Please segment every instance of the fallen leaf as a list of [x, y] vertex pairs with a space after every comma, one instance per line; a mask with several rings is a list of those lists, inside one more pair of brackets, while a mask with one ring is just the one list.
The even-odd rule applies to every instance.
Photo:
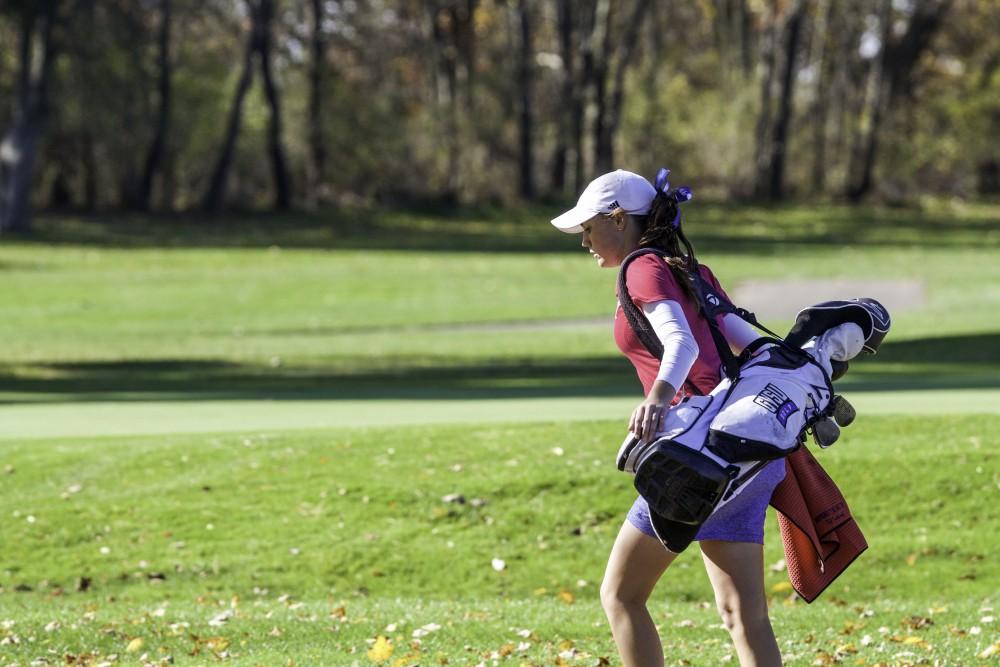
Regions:
[[417, 629], [412, 632], [412, 637], [417, 638], [423, 637], [432, 632], [438, 631], [441, 627], [439, 624], [433, 623], [429, 623]]
[[567, 590], [563, 590], [559, 592], [558, 596], [560, 600], [568, 604], [574, 603], [575, 599], [573, 593]]
[[987, 659], [999, 654], [1000, 654], [1000, 641], [998, 641], [989, 646], [976, 656], [981, 659]]
[[840, 632], [841, 635], [848, 635], [852, 634], [859, 629], [864, 627], [864, 623], [858, 623], [851, 621], [846, 621], [843, 627]]
[[220, 626], [224, 624], [235, 615], [233, 609], [226, 609], [209, 620], [208, 624], [211, 626], [216, 627]]
[[792, 590], [792, 586], [788, 581], [784, 581], [774, 584], [771, 588], [772, 593], [777, 593], [786, 592]]
[[220, 636], [213, 637], [205, 638], [204, 642], [207, 647], [214, 652], [222, 652], [230, 645], [230, 641], [228, 638]]
[[137, 637], [131, 640], [127, 646], [126, 652], [133, 653], [139, 651], [143, 646], [143, 640]]
[[933, 620], [927, 617], [915, 616], [911, 616], [901, 621], [901, 626], [905, 628], [909, 628], [913, 630], [921, 629], [934, 624]]
[[392, 667], [419, 667], [421, 660], [421, 655], [418, 650], [398, 658], [392, 662]]
[[371, 662], [382, 662], [387, 660], [392, 656], [394, 649], [390, 641], [386, 637], [379, 635], [375, 640], [371, 647], [367, 652], [367, 656]]

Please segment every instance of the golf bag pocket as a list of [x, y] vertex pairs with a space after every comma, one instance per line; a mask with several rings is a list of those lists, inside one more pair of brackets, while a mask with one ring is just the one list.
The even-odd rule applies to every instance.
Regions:
[[721, 465], [709, 457], [687, 446], [666, 438], [661, 438], [645, 449], [635, 466], [634, 486], [648, 503], [651, 513], [682, 524], [698, 526], [708, 518], [723, 495], [732, 478], [730, 469]]
[[656, 437], [663, 437], [681, 441], [685, 444], [699, 448], [703, 443], [713, 412], [713, 404], [719, 400], [714, 391], [712, 395], [700, 396], [688, 396], [670, 410], [665, 418], [661, 431]]
[[707, 413], [715, 400], [715, 396], [692, 396], [686, 398], [668, 412], [661, 429], [652, 442], [643, 442], [631, 433], [628, 434], [619, 450], [616, 461], [618, 469], [634, 476], [638, 460], [660, 439], [676, 439], [691, 447], [700, 448], [704, 443], [712, 413]]
[[730, 462], [763, 461], [782, 458], [799, 448], [806, 423], [806, 409], [811, 400], [803, 384], [776, 374], [754, 374], [737, 379], [710, 425], [707, 446], [714, 454]]

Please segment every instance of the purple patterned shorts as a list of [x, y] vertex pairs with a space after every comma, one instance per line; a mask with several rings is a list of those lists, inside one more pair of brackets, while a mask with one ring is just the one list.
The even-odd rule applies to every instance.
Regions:
[[[781, 482], [785, 475], [785, 461], [780, 459], [770, 463], [759, 473], [733, 501], [727, 504], [709, 518], [701, 527], [695, 538], [696, 541], [707, 540], [714, 540], [763, 544], [764, 532], [763, 527], [767, 508], [774, 488]], [[627, 516], [628, 521], [639, 530], [650, 537], [656, 537], [650, 521], [648, 505], [640, 495], [633, 504]]]

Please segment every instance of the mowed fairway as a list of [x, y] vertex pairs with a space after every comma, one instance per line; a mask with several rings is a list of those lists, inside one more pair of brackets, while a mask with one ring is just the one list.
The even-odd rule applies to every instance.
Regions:
[[[618, 664], [597, 595], [605, 557], [635, 492], [613, 463], [625, 416], [639, 397], [638, 382], [610, 339], [614, 273], [597, 271], [571, 240], [547, 229], [547, 210], [445, 217], [376, 213], [360, 224], [357, 216], [187, 226], [176, 221], [46, 221], [40, 239], [0, 244], [0, 334], [0, 517], [0, 665], [125, 663], [286, 665], [585, 665]], [[998, 208], [984, 206], [919, 212], [854, 209], [735, 209], [701, 206], [687, 223], [701, 255], [728, 287], [744, 280], [864, 279], [905, 280], [920, 282], [923, 300], [894, 314], [894, 329], [877, 358], [858, 361], [840, 386], [861, 414], [835, 446], [816, 455], [839, 482], [871, 547], [817, 602], [807, 606], [789, 590], [773, 515], [769, 520], [765, 562], [772, 617], [787, 664], [986, 665], [1000, 657], [1000, 571], [995, 554], [1000, 532], [1000, 285]], [[680, 558], [650, 603], [672, 664], [713, 665], [734, 661], [695, 548]], [[783, 331], [792, 320], [775, 318], [766, 323]]]

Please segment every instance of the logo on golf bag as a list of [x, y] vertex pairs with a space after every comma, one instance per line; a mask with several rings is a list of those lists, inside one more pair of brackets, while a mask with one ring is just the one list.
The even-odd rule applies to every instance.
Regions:
[[793, 414], [798, 411], [798, 407], [780, 388], [769, 382], [757, 395], [752, 401], [775, 414], [782, 427], [786, 427], [788, 418]]

